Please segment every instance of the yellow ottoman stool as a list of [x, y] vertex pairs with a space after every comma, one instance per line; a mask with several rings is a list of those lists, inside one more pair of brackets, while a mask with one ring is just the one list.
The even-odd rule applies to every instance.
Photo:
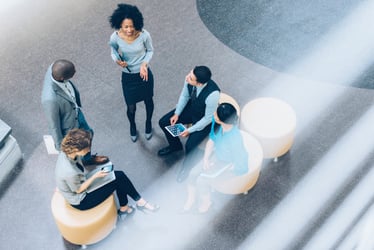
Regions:
[[246, 104], [242, 110], [241, 121], [241, 129], [242, 129], [248, 132], [258, 139], [263, 148], [264, 158], [273, 158], [276, 162], [278, 157], [283, 155], [288, 152], [292, 145], [293, 144], [296, 126], [296, 114], [290, 105], [280, 99], [265, 97], [253, 100]]
[[249, 158], [248, 165], [248, 171], [245, 175], [236, 176], [232, 178], [224, 180], [217, 179], [212, 181], [211, 184], [212, 188], [215, 190], [225, 194], [239, 194], [241, 193], [246, 194], [256, 183], [259, 177], [262, 164], [263, 160], [263, 153], [262, 148], [258, 140], [246, 132], [241, 131], [242, 136], [244, 145], [248, 153]]
[[73, 207], [69, 204], [58, 190], [56, 190], [52, 198], [51, 205], [53, 217], [62, 236], [68, 241], [74, 244], [83, 245], [83, 246], [96, 243], [108, 236], [115, 227], [117, 219], [117, 210], [115, 200], [113, 194], [96, 207], [86, 210], [80, 210]]

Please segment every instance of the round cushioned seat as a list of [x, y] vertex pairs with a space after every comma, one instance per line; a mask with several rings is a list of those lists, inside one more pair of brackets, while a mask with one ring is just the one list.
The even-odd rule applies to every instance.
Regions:
[[52, 213], [58, 228], [62, 236], [68, 241], [74, 244], [85, 245], [93, 244], [105, 238], [115, 227], [117, 219], [117, 210], [114, 195], [109, 196], [108, 198], [96, 207], [86, 210], [80, 210], [73, 207], [69, 204], [58, 190], [55, 190], [51, 203]]
[[211, 185], [213, 189], [222, 193], [227, 194], [238, 194], [242, 193], [246, 194], [256, 183], [260, 174], [260, 172], [263, 160], [263, 153], [262, 148], [258, 140], [246, 132], [241, 131], [242, 136], [244, 145], [248, 153], [248, 171], [246, 174], [223, 180], [219, 178], [212, 180]]
[[227, 94], [221, 92], [220, 94], [219, 103], [219, 104], [224, 103], [228, 103], [232, 105], [233, 105], [237, 112], [237, 116], [240, 117], [240, 107], [236, 100], [232, 97]]
[[241, 121], [241, 129], [245, 130], [258, 139], [263, 148], [264, 158], [274, 158], [276, 159], [289, 151], [293, 143], [296, 125], [296, 114], [290, 105], [280, 99], [264, 97], [256, 99], [246, 104], [242, 110]]
[[[240, 107], [236, 100], [234, 98], [227, 94], [221, 92], [220, 94], [220, 98], [219, 99], [218, 104], [227, 103], [231, 104], [236, 110], [238, 118], [240, 117]], [[208, 137], [199, 144], [199, 148], [202, 150], [206, 149], [205, 148], [205, 146], [208, 140]], [[191, 125], [192, 124], [188, 125], [191, 126]]]

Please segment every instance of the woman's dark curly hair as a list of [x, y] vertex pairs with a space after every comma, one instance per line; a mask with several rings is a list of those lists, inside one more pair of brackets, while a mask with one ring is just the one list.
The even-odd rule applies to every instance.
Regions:
[[67, 134], [63, 139], [61, 145], [61, 150], [66, 154], [71, 154], [82, 150], [91, 147], [91, 133], [85, 130], [76, 128], [71, 130], [67, 133]]
[[124, 19], [131, 19], [133, 22], [135, 30], [140, 31], [142, 30], [144, 23], [142, 14], [136, 6], [125, 4], [118, 4], [117, 8], [109, 18], [109, 20], [110, 24], [113, 29], [119, 30]]

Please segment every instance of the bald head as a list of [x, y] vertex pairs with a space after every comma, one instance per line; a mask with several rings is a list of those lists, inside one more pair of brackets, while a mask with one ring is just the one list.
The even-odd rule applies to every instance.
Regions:
[[74, 76], [75, 72], [75, 67], [73, 63], [67, 60], [61, 59], [56, 61], [55, 61], [52, 66], [52, 75], [55, 80], [60, 81], [68, 80]]

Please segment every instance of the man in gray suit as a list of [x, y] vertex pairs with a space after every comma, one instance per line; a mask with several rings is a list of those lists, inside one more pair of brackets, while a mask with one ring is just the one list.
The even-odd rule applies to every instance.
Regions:
[[[86, 121], [81, 109], [81, 103], [79, 91], [70, 80], [75, 75], [75, 67], [73, 63], [67, 60], [60, 59], [54, 62], [48, 69], [45, 76], [41, 99], [50, 132], [54, 140], [56, 149], [60, 151], [61, 142], [68, 131], [74, 128], [80, 128], [91, 132], [91, 138], [93, 135], [93, 131]], [[108, 157], [104, 156], [91, 155], [89, 152], [83, 159], [85, 165], [102, 164], [108, 161]]]

